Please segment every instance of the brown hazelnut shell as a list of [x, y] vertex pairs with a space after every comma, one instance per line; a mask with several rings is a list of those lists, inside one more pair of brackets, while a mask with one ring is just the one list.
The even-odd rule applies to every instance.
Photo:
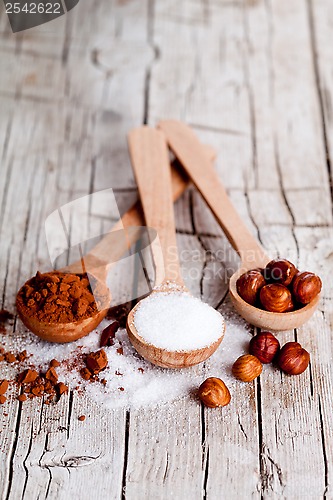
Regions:
[[288, 288], [283, 285], [279, 284], [268, 284], [261, 288], [260, 293], [260, 301], [264, 309], [271, 312], [281, 313], [285, 312], [289, 312], [293, 310], [294, 306], [291, 293]]
[[225, 384], [220, 378], [210, 377], [203, 382], [199, 388], [198, 395], [203, 404], [208, 407], [213, 408], [226, 406], [230, 403], [231, 397], [229, 390]]
[[279, 353], [277, 357], [277, 364], [280, 369], [286, 373], [290, 375], [297, 375], [303, 373], [309, 365], [310, 357], [309, 353], [297, 342], [287, 342], [282, 348]]
[[249, 346], [249, 353], [255, 356], [264, 364], [271, 363], [280, 349], [280, 344], [278, 340], [272, 333], [263, 331], [258, 334], [251, 339]]
[[245, 382], [251, 382], [261, 374], [262, 370], [262, 364], [258, 358], [250, 354], [245, 355], [241, 356], [237, 359], [233, 365], [232, 370], [233, 375], [238, 379]]
[[316, 274], [309, 272], [300, 272], [296, 274], [292, 283], [292, 290], [294, 298], [296, 301], [304, 305], [310, 303], [320, 292], [322, 287], [322, 283], [320, 278]]
[[285, 286], [289, 286], [298, 271], [294, 264], [289, 261], [285, 259], [274, 259], [268, 263], [264, 271], [264, 276], [267, 281], [281, 284]]
[[260, 270], [256, 269], [248, 271], [239, 277], [236, 283], [237, 291], [241, 298], [246, 302], [252, 305], [257, 305], [259, 296], [260, 289], [266, 284], [266, 282]]

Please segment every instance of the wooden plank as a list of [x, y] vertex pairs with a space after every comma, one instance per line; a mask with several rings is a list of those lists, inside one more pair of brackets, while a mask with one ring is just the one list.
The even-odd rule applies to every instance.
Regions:
[[[254, 116], [257, 137], [261, 138], [268, 124], [271, 131], [265, 152], [269, 151], [274, 174], [270, 179], [270, 172], [259, 158], [259, 151], [265, 147], [265, 142], [257, 141], [257, 164], [259, 185], [264, 180], [264, 189], [278, 189], [277, 196], [260, 191], [251, 192], [249, 196], [251, 212], [259, 228], [262, 241], [271, 254], [288, 255], [302, 268], [307, 267], [321, 273], [313, 252], [316, 245], [313, 236], [307, 243], [296, 226], [328, 225], [332, 223], [323, 137], [320, 133], [320, 108], [315, 86], [315, 75], [310, 50], [305, 50], [311, 43], [305, 2], [295, 2], [286, 17], [286, 3], [273, 1], [266, 5], [259, 3], [252, 9], [247, 9], [245, 18], [248, 41], [253, 50], [248, 53], [249, 85], [253, 92]], [[325, 458], [322, 446], [322, 428], [320, 409], [312, 388], [311, 370], [298, 378], [287, 377], [272, 369], [267, 369], [260, 378], [260, 400], [258, 404], [259, 417], [262, 423], [260, 442], [261, 452], [261, 488], [264, 496], [277, 498], [281, 496], [296, 498], [302, 495], [298, 484], [304, 484], [310, 497], [324, 494], [327, 483], [325, 472]], [[296, 333], [290, 331], [278, 335], [282, 343], [297, 338], [317, 358], [318, 352], [315, 329], [323, 329], [322, 315], [318, 312], [311, 322]], [[264, 41], [258, 38], [258, 29], [264, 19]], [[270, 114], [262, 121], [262, 110], [268, 109]], [[314, 230], [304, 228], [308, 237]], [[259, 78], [263, 71], [267, 75], [266, 79]], [[330, 379], [324, 393], [330, 390]], [[286, 227], [276, 226], [282, 222]], [[293, 33], [297, 24], [297, 33]]]
[[[158, 47], [160, 56], [152, 68], [149, 98], [149, 123], [153, 124], [160, 119], [169, 117], [185, 119], [196, 126], [202, 140], [215, 146], [223, 159], [224, 172], [232, 172], [228, 186], [242, 188], [251, 148], [250, 140], [247, 134], [250, 128], [246, 103], [246, 93], [241, 87], [242, 74], [239, 66], [242, 55], [238, 49], [239, 23], [242, 17], [238, 7], [214, 4], [208, 20], [205, 16], [205, 5], [188, 1], [180, 3], [156, 1], [155, 6], [153, 41]], [[235, 403], [246, 400], [246, 404], [240, 404], [236, 420], [233, 413], [235, 407], [214, 413], [194, 405], [188, 406], [186, 416], [195, 422], [201, 421], [201, 432], [195, 427], [191, 427], [187, 437], [188, 445], [195, 449], [188, 457], [188, 450], [182, 446], [175, 449], [174, 436], [160, 433], [161, 450], [150, 444], [144, 467], [137, 466], [139, 454], [134, 446], [129, 448], [128, 471], [140, 467], [135, 477], [146, 477], [146, 470], [155, 470], [154, 463], [162, 463], [165, 458], [164, 449], [168, 450], [170, 467], [174, 469], [174, 493], [178, 499], [194, 495], [216, 498], [217, 493], [225, 492], [232, 498], [240, 491], [258, 497], [257, 485], [259, 477], [259, 455], [256, 423], [255, 395], [254, 386], [246, 385], [234, 390]], [[191, 226], [185, 225], [181, 201], [180, 221], [182, 229], [195, 235], [183, 235], [179, 240], [181, 253], [189, 248], [201, 247], [203, 276], [198, 280], [197, 290], [203, 300], [217, 306], [225, 294], [227, 284], [216, 271], [223, 271], [223, 264], [217, 260], [209, 260], [209, 251], [219, 248], [225, 255], [230, 247], [221, 236], [221, 232], [212, 216], [205, 208], [199, 196], [195, 193], [189, 196]], [[230, 52], [221, 63], [217, 57], [216, 52], [220, 31], [225, 32], [225, 42], [228, 46], [228, 30], [236, 39], [230, 41]], [[246, 454], [247, 461], [242, 470], [243, 477], [242, 490], [231, 480], [240, 457]], [[126, 493], [128, 498], [134, 498], [133, 476], [127, 472]], [[146, 494], [149, 498], [154, 496], [155, 489], [150, 481], [146, 481]], [[223, 77], [218, 94], [215, 86], [210, 97], [206, 91]], [[137, 440], [134, 428], [130, 425], [129, 442]], [[156, 423], [149, 420], [146, 427], [149, 436], [152, 432]], [[163, 499], [167, 491], [159, 478], [160, 495]], [[172, 411], [177, 414], [184, 403], [175, 402]], [[210, 65], [209, 83], [207, 73], [198, 69]], [[227, 132], [219, 130], [222, 115]], [[225, 457], [229, 466], [224, 467], [220, 457]], [[190, 268], [194, 270], [200, 265], [193, 261]], [[197, 473], [190, 478], [188, 471], [193, 469]], [[228, 64], [228, 70], [224, 73], [223, 63]], [[233, 103], [238, 106], [236, 114], [232, 108]], [[228, 90], [228, 80], [235, 78]], [[228, 423], [228, 436], [224, 433]], [[158, 478], [163, 473], [158, 469]], [[177, 31], [177, 38], [171, 35]], [[241, 95], [237, 101], [238, 89]], [[197, 245], [192, 244], [197, 237]], [[230, 303], [225, 309], [230, 311]]]
[[[323, 0], [313, 3], [311, 11], [303, 0], [290, 3], [272, 0], [246, 3], [157, 0], [149, 3], [133, 0], [125, 2], [80, 3], [67, 17], [13, 38], [2, 13], [0, 21], [1, 58], [4, 70], [0, 78], [2, 162], [3, 181], [0, 194], [2, 224], [0, 262], [0, 289], [5, 307], [12, 308], [17, 287], [38, 268], [48, 269], [48, 254], [42, 228], [46, 215], [64, 203], [108, 186], [116, 187], [118, 199], [124, 209], [129, 192], [135, 198], [135, 186], [127, 155], [125, 137], [127, 129], [146, 120], [151, 124], [162, 118], [182, 118], [193, 124], [202, 141], [213, 145], [219, 153], [216, 168], [245, 221], [272, 254], [287, 255], [303, 267], [318, 271], [324, 278], [324, 299], [316, 316], [295, 335], [311, 353], [311, 370], [298, 378], [286, 377], [268, 366], [257, 384], [233, 384], [231, 406], [220, 411], [203, 409], [190, 397], [169, 405], [130, 412], [106, 412], [78, 394], [64, 398], [54, 409], [34, 400], [21, 407], [15, 400], [2, 407], [7, 416], [1, 416], [0, 448], [8, 458], [0, 466], [0, 483], [9, 498], [66, 497], [148, 498], [219, 498], [276, 497], [301, 498], [305, 491], [314, 498], [330, 493], [332, 453], [332, 371], [331, 367], [332, 291], [330, 282], [332, 241], [329, 178], [325, 153], [331, 150], [330, 96], [333, 88], [331, 65], [331, 6]], [[230, 304], [223, 301], [227, 287], [224, 276], [237, 267], [237, 259], [199, 195], [192, 190], [177, 203], [178, 241], [185, 273], [194, 293], [221, 310], [227, 315], [233, 313]], [[317, 55], [323, 113], [321, 109], [312, 54]], [[281, 342], [294, 338], [294, 331], [279, 334]], [[327, 138], [326, 152], [322, 118], [324, 113]], [[85, 423], [78, 422], [79, 413], [87, 415]], [[205, 379], [205, 365], [197, 369]], [[83, 237], [89, 227], [81, 227]], [[122, 278], [119, 270], [113, 280]], [[119, 294], [128, 292], [126, 284]]]
[[[325, 282], [325, 298], [321, 312], [322, 320], [320, 324], [315, 325], [318, 340], [317, 353], [322, 353], [318, 362], [314, 367], [313, 374], [315, 391], [318, 395], [318, 401], [321, 418], [321, 426], [323, 437], [323, 450], [325, 461], [326, 496], [330, 496], [332, 492], [332, 466], [333, 448], [331, 413], [330, 409], [332, 390], [330, 386], [331, 380], [331, 364], [329, 360], [331, 354], [332, 334], [332, 315], [330, 295], [331, 293], [330, 266], [326, 264], [331, 262], [331, 242], [332, 236], [329, 231], [321, 233], [322, 239], [316, 243], [316, 252], [318, 256], [318, 264], [326, 278]], [[318, 2], [308, 2], [308, 16], [311, 35], [313, 60], [316, 77], [316, 84], [321, 107], [322, 126], [321, 131], [325, 145], [327, 169], [330, 183], [331, 197], [331, 204], [333, 199], [332, 194], [332, 168], [333, 146], [332, 99], [333, 91], [332, 68], [332, 34], [331, 25], [333, 17], [332, 3], [320, 1]], [[312, 237], [317, 239], [315, 232]]]
[[[43, 227], [45, 219], [52, 211], [76, 198], [107, 187], [132, 187], [133, 183], [129, 162], [125, 160], [127, 128], [142, 120], [144, 104], [144, 66], [152, 51], [146, 43], [146, 2], [131, 2], [127, 9], [120, 5], [102, 2], [98, 7], [90, 5], [74, 9], [63, 24], [64, 30], [41, 27], [14, 38], [10, 33], [2, 34], [1, 56], [3, 67], [9, 70], [1, 73], [0, 90], [2, 103], [1, 136], [3, 143], [2, 173], [7, 181], [2, 185], [1, 290], [4, 300], [2, 305], [12, 310], [18, 286], [38, 269], [47, 270], [50, 266]], [[0, 465], [1, 495], [10, 498], [27, 497], [67, 498], [74, 495], [84, 499], [96, 494], [100, 497], [120, 498], [122, 493], [126, 416], [123, 410], [106, 412], [83, 396], [73, 394], [63, 398], [58, 405], [48, 407], [38, 400], [21, 405], [14, 399], [1, 407], [1, 449], [8, 458]], [[111, 47], [114, 42], [119, 55], [123, 54], [120, 67], [116, 59], [110, 67], [114, 72], [111, 88], [107, 90], [108, 76], [103, 64], [108, 64], [109, 54], [99, 63], [94, 56], [95, 47]], [[122, 86], [125, 94], [132, 84], [133, 74], [137, 81], [136, 91], [130, 88], [134, 105], [118, 117], [117, 107], [123, 108], [124, 101], [116, 98]], [[137, 42], [143, 53], [143, 58], [134, 71], [127, 71], [126, 58]], [[76, 227], [77, 236], [86, 237], [88, 226]], [[129, 292], [121, 288], [121, 276], [117, 274], [119, 295]], [[88, 418], [82, 423], [76, 419], [83, 414]], [[17, 40], [21, 42], [21, 51], [15, 51]], [[134, 18], [138, 20], [136, 29], [132, 28]], [[109, 158], [116, 160], [111, 169]], [[81, 53], [84, 45], [86, 58]]]

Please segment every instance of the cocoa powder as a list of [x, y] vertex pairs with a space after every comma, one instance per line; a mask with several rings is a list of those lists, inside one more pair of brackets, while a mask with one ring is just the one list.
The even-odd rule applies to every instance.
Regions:
[[5, 309], [0, 309], [0, 333], [5, 334], [6, 334], [6, 326], [5, 324], [14, 318], [14, 315], [7, 310]]
[[[46, 273], [42, 274], [38, 271], [36, 276], [30, 279], [20, 290], [17, 296], [17, 303], [19, 311], [21, 310], [27, 317], [33, 317], [42, 322], [53, 323], [62, 323], [75, 322], [93, 316], [98, 310], [98, 306], [93, 295], [87, 274], [75, 274], [56, 272]], [[93, 292], [98, 293], [98, 288]]]

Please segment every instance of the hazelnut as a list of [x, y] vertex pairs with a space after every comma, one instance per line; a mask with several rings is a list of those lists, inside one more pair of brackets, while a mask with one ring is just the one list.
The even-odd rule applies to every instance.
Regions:
[[286, 260], [274, 259], [268, 263], [265, 269], [264, 274], [265, 278], [269, 281], [275, 282], [283, 285], [288, 286], [292, 281], [294, 277], [298, 271], [296, 267], [290, 261]]
[[272, 333], [268, 332], [261, 332], [253, 337], [250, 342], [249, 349], [250, 354], [255, 356], [264, 364], [272, 362], [280, 348], [280, 345], [278, 340]]
[[262, 305], [267, 311], [279, 313], [288, 312], [294, 309], [294, 305], [292, 299], [291, 293], [284, 285], [278, 284], [269, 284], [260, 289], [260, 301]]
[[203, 382], [199, 388], [198, 395], [203, 404], [208, 407], [213, 408], [226, 406], [230, 403], [231, 397], [230, 393], [226, 385], [220, 378], [210, 377]]
[[309, 303], [320, 293], [322, 286], [321, 280], [318, 276], [313, 273], [309, 272], [298, 272], [293, 281], [292, 286], [293, 294], [296, 301], [304, 305]]
[[244, 301], [254, 306], [258, 300], [260, 290], [266, 283], [265, 279], [259, 270], [252, 270], [245, 273], [239, 277], [236, 283], [237, 291], [238, 293]]
[[245, 382], [249, 382], [255, 379], [261, 374], [262, 370], [262, 364], [258, 358], [250, 354], [244, 355], [238, 358], [233, 365], [232, 370], [233, 375], [238, 379]]
[[309, 365], [310, 357], [309, 353], [297, 342], [287, 342], [282, 348], [277, 358], [277, 363], [278, 367], [286, 373], [292, 375], [297, 375], [303, 373]]

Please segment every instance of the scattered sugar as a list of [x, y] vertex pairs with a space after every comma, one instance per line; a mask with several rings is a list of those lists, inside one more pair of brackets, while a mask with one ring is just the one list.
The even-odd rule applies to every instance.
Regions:
[[[230, 304], [222, 306], [221, 311], [226, 321], [226, 333], [221, 345], [211, 358], [204, 363], [193, 367], [181, 370], [172, 370], [159, 368], [144, 360], [138, 355], [128, 340], [126, 330], [120, 329], [116, 334], [114, 346], [104, 347], [109, 363], [108, 368], [100, 373], [100, 379], [104, 378], [107, 382], [105, 386], [99, 382], [84, 381], [78, 372], [83, 365], [82, 354], [98, 350], [101, 331], [111, 322], [104, 320], [97, 329], [87, 336], [75, 342], [67, 344], [54, 344], [43, 341], [25, 329], [23, 325], [19, 322], [18, 329], [13, 336], [9, 334], [3, 337], [1, 344], [5, 346], [7, 340], [14, 339], [18, 351], [26, 350], [32, 356], [26, 360], [26, 365], [33, 364], [45, 370], [50, 362], [54, 358], [62, 362], [57, 371], [60, 380], [70, 385], [71, 389], [78, 388], [84, 390], [92, 400], [108, 409], [121, 408], [137, 408], [172, 402], [177, 399], [187, 396], [195, 391], [205, 378], [212, 376], [220, 377], [227, 385], [231, 393], [238, 383], [231, 374], [231, 367], [236, 358], [246, 351], [250, 337], [249, 326], [233, 312], [230, 312]], [[118, 354], [119, 347], [123, 347], [123, 354]]]
[[139, 335], [148, 343], [169, 351], [188, 351], [205, 347], [210, 345], [217, 341], [222, 335], [224, 330], [224, 320], [220, 313], [207, 304], [187, 293], [171, 292], [173, 293], [162, 292], [154, 293], [140, 302], [139, 306], [134, 315], [134, 324]]

